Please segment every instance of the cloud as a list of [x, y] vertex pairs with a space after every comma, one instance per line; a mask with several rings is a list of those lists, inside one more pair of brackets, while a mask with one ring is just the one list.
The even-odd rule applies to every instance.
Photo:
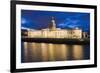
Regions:
[[27, 23], [27, 20], [23, 18], [21, 20], [22, 25], [23, 24]]
[[67, 18], [64, 20], [65, 21], [59, 24], [58, 23], [58, 27], [65, 28], [75, 28], [80, 26], [79, 21], [81, 20], [75, 19]]

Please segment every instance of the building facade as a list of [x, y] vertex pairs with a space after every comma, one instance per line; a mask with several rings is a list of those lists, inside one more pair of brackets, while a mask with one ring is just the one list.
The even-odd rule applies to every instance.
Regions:
[[54, 17], [53, 16], [50, 24], [47, 29], [35, 30], [28, 30], [28, 34], [27, 32], [28, 35], [26, 35], [30, 38], [61, 38], [74, 39], [81, 39], [82, 37], [82, 30], [78, 28], [72, 29], [66, 29], [56, 28], [56, 25]]

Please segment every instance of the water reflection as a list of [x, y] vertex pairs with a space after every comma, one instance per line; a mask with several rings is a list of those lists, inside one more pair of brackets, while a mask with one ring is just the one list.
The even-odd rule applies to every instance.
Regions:
[[73, 48], [73, 58], [76, 59], [83, 59], [83, 46], [79, 45], [74, 45]]
[[53, 61], [58, 61], [73, 60], [78, 60], [89, 59], [90, 57], [89, 58], [90, 54], [90, 49], [89, 45], [74, 45], [60, 44], [45, 43], [36, 43], [32, 42], [32, 43], [27, 42], [23, 42], [22, 45], [22, 62], [38, 62]]

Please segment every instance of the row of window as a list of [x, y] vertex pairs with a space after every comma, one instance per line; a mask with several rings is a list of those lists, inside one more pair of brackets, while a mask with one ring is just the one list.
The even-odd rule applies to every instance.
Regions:
[[28, 35], [30, 37], [45, 37], [49, 38], [47, 37], [56, 38], [81, 38], [81, 33], [79, 34], [69, 34], [67, 33], [66, 35], [66, 32], [60, 33], [62, 32], [41, 32], [43, 33], [37, 32], [29, 32]]

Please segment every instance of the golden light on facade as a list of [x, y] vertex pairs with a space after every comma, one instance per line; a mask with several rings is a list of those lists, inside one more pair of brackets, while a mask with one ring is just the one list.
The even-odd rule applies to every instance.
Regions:
[[75, 29], [71, 30], [66, 30], [62, 29], [62, 30], [48, 31], [49, 30], [41, 31], [43, 30], [38, 31], [40, 30], [36, 31], [28, 31], [28, 37], [33, 38], [68, 38], [71, 39], [69, 38], [74, 39], [78, 39], [82, 38], [82, 30], [78, 29], [80, 30], [73, 30]]
[[52, 18], [50, 27], [46, 28], [47, 29], [37, 30], [28, 30], [28, 37], [31, 38], [62, 38], [75, 39], [81, 39], [82, 37], [82, 30], [78, 28], [72, 29], [64, 29], [56, 28], [56, 24], [53, 16]]

